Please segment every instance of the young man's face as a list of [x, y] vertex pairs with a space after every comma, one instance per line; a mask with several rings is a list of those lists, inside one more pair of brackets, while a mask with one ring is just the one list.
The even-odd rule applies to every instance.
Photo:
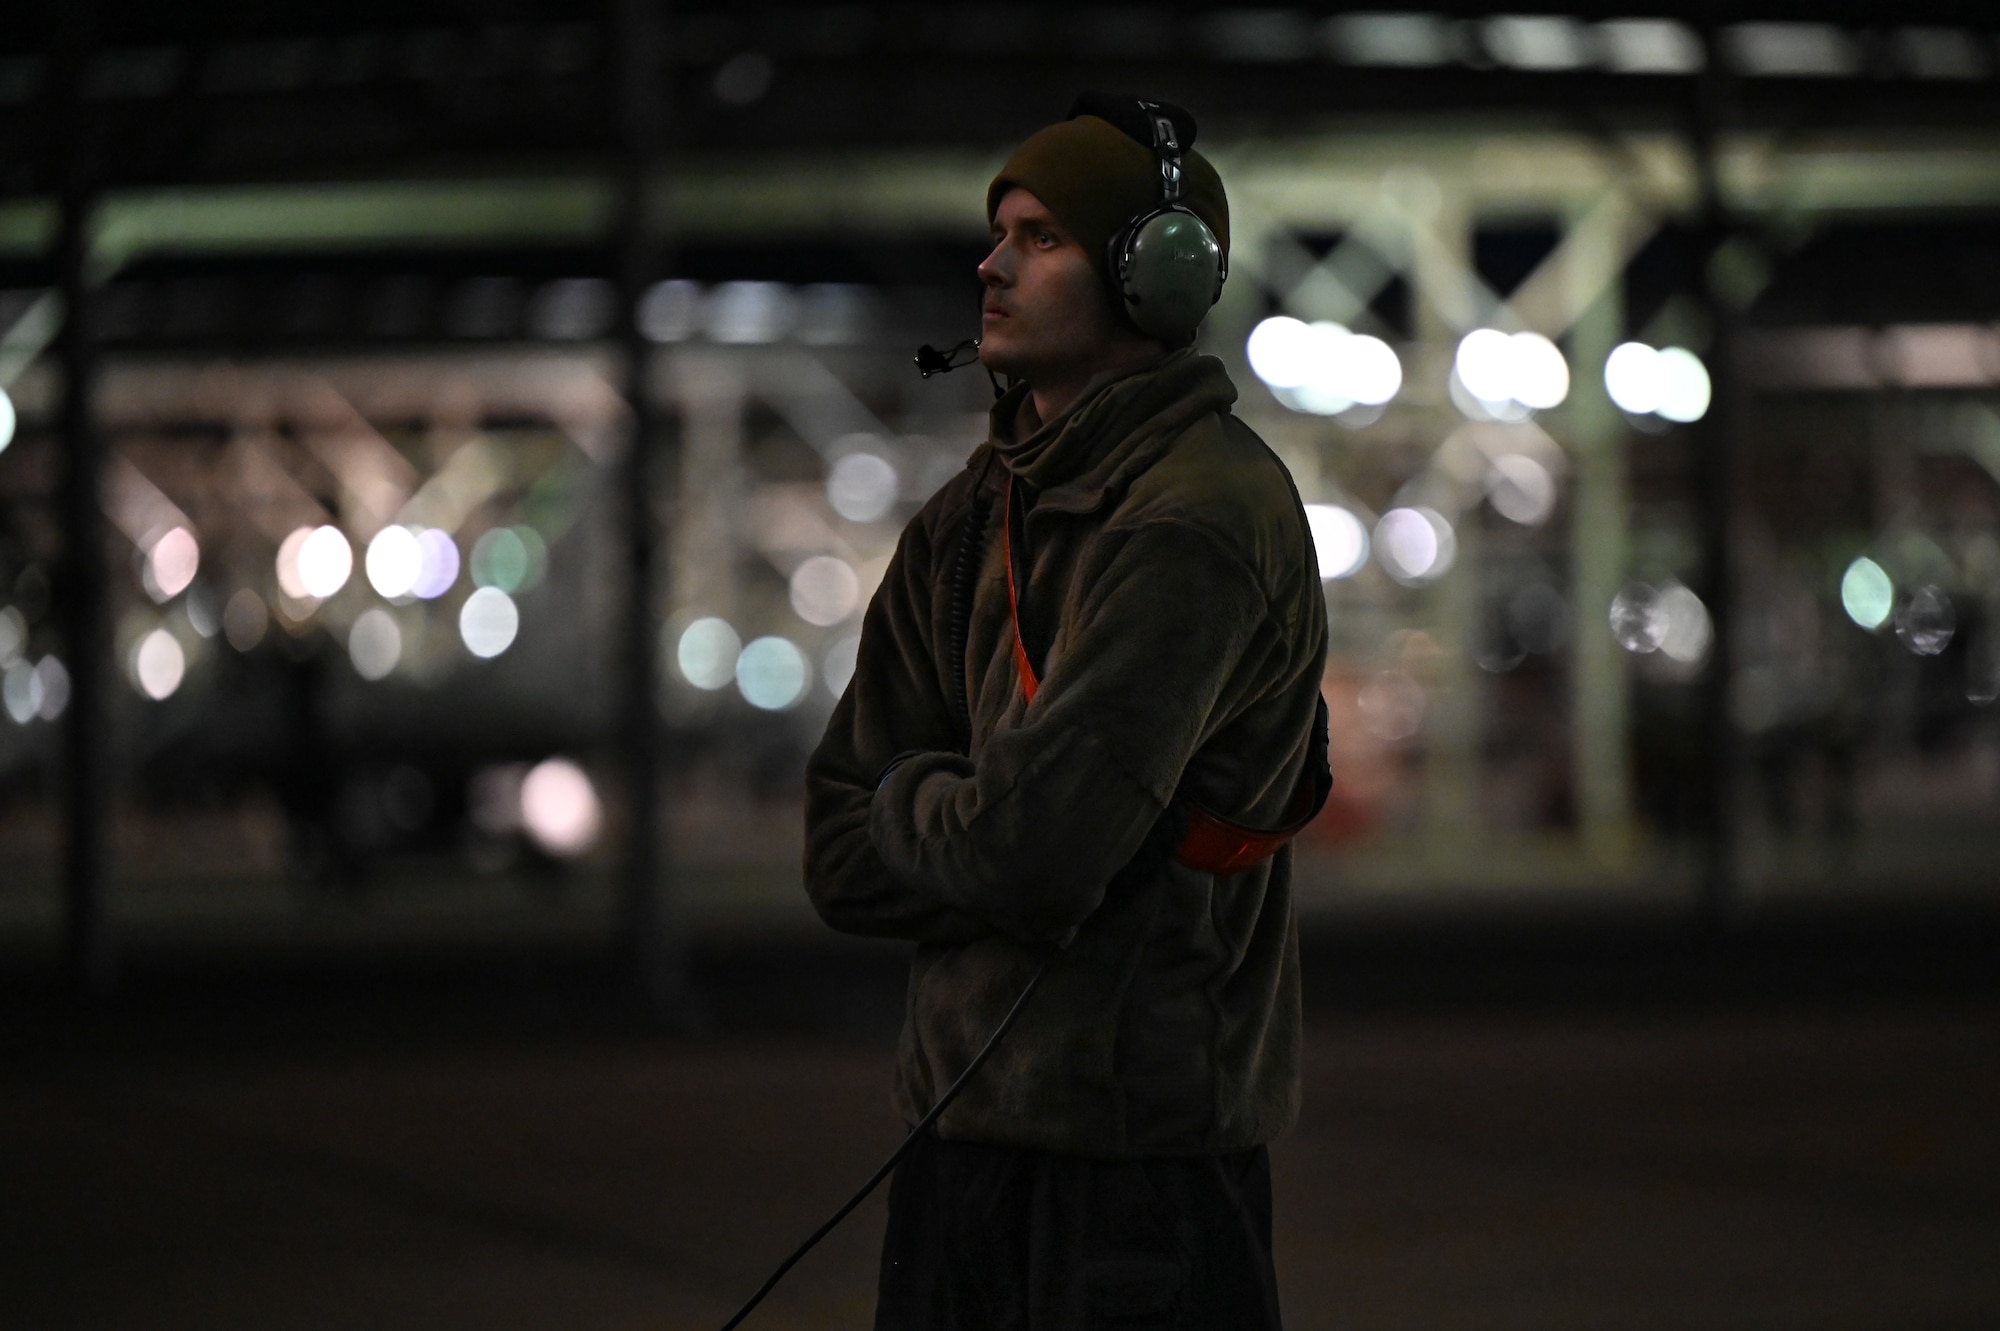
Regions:
[[1142, 340], [1120, 320], [1091, 257], [1034, 195], [1017, 186], [1003, 196], [993, 222], [994, 248], [977, 270], [985, 287], [980, 360], [989, 369], [1025, 380], [1039, 389], [1086, 378]]

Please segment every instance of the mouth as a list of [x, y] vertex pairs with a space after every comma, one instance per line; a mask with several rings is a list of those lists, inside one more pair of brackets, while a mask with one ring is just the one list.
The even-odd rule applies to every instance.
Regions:
[[1010, 317], [1009, 312], [995, 304], [987, 304], [982, 307], [982, 315], [983, 321], [991, 322], [1001, 320]]

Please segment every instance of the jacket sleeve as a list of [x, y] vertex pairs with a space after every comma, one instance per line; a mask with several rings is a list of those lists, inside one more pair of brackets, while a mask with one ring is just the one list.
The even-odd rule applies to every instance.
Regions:
[[921, 516], [905, 532], [865, 615], [855, 671], [807, 767], [805, 884], [812, 903], [826, 924], [845, 933], [929, 943], [961, 942], [995, 933], [994, 928], [924, 892], [918, 883], [889, 871], [872, 842], [868, 827], [870, 807], [883, 772], [908, 753], [954, 750], [959, 742], [952, 711], [941, 687], [932, 637], [933, 550]]
[[1270, 644], [1266, 598], [1252, 569], [1205, 534], [1183, 524], [1162, 520], [1132, 529], [1091, 581], [1062, 650], [1018, 724], [990, 736], [974, 762], [955, 752], [931, 752], [899, 764], [875, 795], [868, 823], [873, 845], [884, 865], [940, 902], [1027, 940], [1063, 937], [1096, 909], [1112, 876], [1136, 853], [1174, 795], [1182, 771], [1215, 724], [1218, 704], [1255, 643]]

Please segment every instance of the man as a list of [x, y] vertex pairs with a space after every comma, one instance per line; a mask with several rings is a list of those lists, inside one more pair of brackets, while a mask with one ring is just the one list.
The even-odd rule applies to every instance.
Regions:
[[[1041, 967], [1048, 973], [1016, 1026], [899, 1168], [891, 1193], [877, 1328], [1278, 1327], [1266, 1144], [1297, 1116], [1300, 1002], [1288, 848], [1243, 867], [1194, 867], [1190, 825], [1269, 829], [1297, 818], [1299, 793], [1325, 752], [1317, 698], [1325, 648], [1324, 602], [1301, 506], [1283, 466], [1228, 409], [1237, 395], [1220, 362], [1140, 331], [1112, 284], [1107, 248], [1118, 230], [1162, 199], [1162, 132], [1190, 146], [1195, 125], [1179, 108], [1086, 96], [1078, 114], [1029, 138], [991, 184], [980, 361], [1015, 382], [991, 411], [991, 436], [909, 525], [866, 616], [856, 672], [808, 766], [806, 885], [819, 914], [837, 930], [915, 942], [895, 1101], [913, 1125], [967, 1066]], [[1197, 153], [1179, 153], [1185, 203], [1226, 255], [1229, 213], [1219, 176]]]

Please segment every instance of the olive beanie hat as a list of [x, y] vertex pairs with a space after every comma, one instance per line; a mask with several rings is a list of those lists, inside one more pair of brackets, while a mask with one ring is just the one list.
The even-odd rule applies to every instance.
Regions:
[[[1009, 188], [1021, 187], [1039, 199], [1090, 254], [1097, 268], [1108, 276], [1107, 250], [1112, 238], [1130, 219], [1161, 201], [1161, 174], [1139, 98], [1085, 94], [1072, 105], [1070, 118], [1036, 132], [1016, 150], [989, 186], [986, 203], [990, 222]], [[1183, 109], [1161, 102], [1160, 108], [1173, 121], [1181, 148], [1184, 188], [1182, 203], [1211, 229], [1226, 258], [1229, 248], [1228, 205], [1220, 177], [1208, 160], [1190, 149], [1196, 132], [1193, 117]]]

